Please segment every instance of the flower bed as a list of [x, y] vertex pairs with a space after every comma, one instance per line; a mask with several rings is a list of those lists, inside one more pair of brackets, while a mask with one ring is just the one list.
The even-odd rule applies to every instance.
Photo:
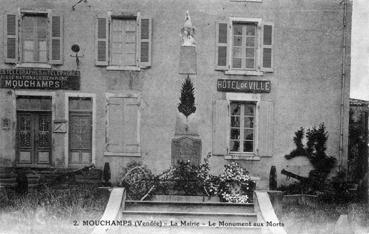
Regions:
[[204, 163], [198, 166], [193, 165], [189, 162], [179, 162], [171, 168], [158, 175], [153, 175], [151, 171], [145, 166], [134, 161], [125, 168], [121, 181], [121, 185], [127, 189], [127, 193], [128, 199], [141, 200], [149, 199], [153, 195], [161, 194], [170, 195], [217, 196], [224, 202], [245, 203], [252, 202], [252, 194], [255, 187], [255, 183], [250, 178], [247, 171], [241, 167], [235, 161], [225, 165], [223, 173], [219, 175], [214, 175], [210, 174], [208, 158], [206, 158]]

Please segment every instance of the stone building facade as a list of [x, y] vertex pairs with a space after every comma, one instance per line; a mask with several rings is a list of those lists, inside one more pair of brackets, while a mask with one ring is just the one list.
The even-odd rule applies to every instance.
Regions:
[[331, 0], [237, 0], [179, 1], [89, 0], [72, 6], [79, 1], [61, 0], [54, 1], [42, 0], [0, 0], [4, 16], [0, 18], [1, 43], [0, 50], [0, 119], [0, 164], [9, 167], [36, 167], [76, 168], [93, 163], [99, 168], [109, 161], [114, 182], [125, 165], [132, 160], [141, 161], [156, 173], [171, 166], [171, 142], [174, 137], [181, 84], [187, 76], [179, 74], [181, 35], [186, 9], [190, 12], [192, 23], [195, 28], [197, 73], [189, 75], [195, 87], [196, 112], [192, 115], [201, 141], [201, 156], [211, 155], [210, 166], [217, 174], [229, 160], [235, 160], [260, 179], [259, 187], [266, 187], [271, 165], [275, 165], [278, 172], [289, 164], [283, 156], [293, 149], [293, 135], [298, 128], [316, 126], [324, 122], [329, 133], [328, 154], [337, 157], [339, 164], [345, 167], [347, 155], [351, 17], [351, 2]]

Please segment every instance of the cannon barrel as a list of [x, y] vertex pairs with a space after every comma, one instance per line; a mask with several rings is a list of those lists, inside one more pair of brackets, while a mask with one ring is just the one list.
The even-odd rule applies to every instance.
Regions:
[[312, 181], [309, 178], [300, 176], [298, 175], [283, 169], [282, 168], [281, 174], [282, 174], [295, 179], [300, 181], [304, 183], [309, 183]]

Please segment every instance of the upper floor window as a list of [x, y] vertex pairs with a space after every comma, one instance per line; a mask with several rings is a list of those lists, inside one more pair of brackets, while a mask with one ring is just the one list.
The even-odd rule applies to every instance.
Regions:
[[261, 75], [265, 72], [273, 72], [273, 56], [272, 52], [273, 32], [273, 25], [269, 23], [262, 23], [261, 19], [256, 19], [238, 18], [232, 17], [229, 22], [221, 22], [217, 23], [216, 52], [216, 70], [225, 70], [226, 74]]
[[118, 70], [139, 70], [140, 68], [151, 67], [151, 41], [152, 21], [148, 18], [141, 18], [140, 14], [134, 15], [117, 15], [113, 14], [109, 16], [100, 16], [97, 18], [96, 31], [96, 65], [101, 66], [107, 66], [107, 69]]
[[232, 46], [232, 61], [231, 65], [232, 69], [236, 69], [255, 70], [256, 68], [257, 40], [256, 42], [257, 34], [257, 30], [256, 32], [257, 25], [250, 23], [234, 23], [233, 26], [233, 33], [232, 37], [233, 41]]
[[21, 43], [22, 51], [22, 58], [23, 62], [36, 62], [47, 63], [47, 39], [48, 23], [48, 19], [46, 15], [34, 16], [29, 16], [27, 15], [23, 17], [21, 28], [22, 39]]
[[6, 22], [5, 27], [6, 37], [4, 45], [5, 57], [5, 62], [7, 63], [46, 64], [46, 63], [53, 64], [63, 64], [62, 48], [63, 42], [63, 21], [62, 16], [55, 15], [48, 11], [21, 10], [20, 14], [7, 14], [5, 18]]

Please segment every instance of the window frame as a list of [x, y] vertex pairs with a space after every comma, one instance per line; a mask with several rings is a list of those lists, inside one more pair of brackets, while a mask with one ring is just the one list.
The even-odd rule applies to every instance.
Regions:
[[[228, 40], [228, 45], [227, 45], [229, 53], [228, 59], [227, 64], [228, 62], [228, 70], [225, 71], [225, 74], [236, 75], [252, 75], [259, 76], [264, 74], [261, 70], [261, 58], [262, 40], [261, 42], [262, 36], [262, 19], [260, 18], [252, 18], [234, 17], [230, 17], [229, 19], [228, 26], [228, 30], [227, 34]], [[246, 24], [249, 23], [256, 24], [256, 38], [255, 43], [257, 43], [256, 48], [256, 50], [255, 69], [247, 69], [243, 68], [239, 69], [232, 68], [232, 64], [233, 52], [232, 50], [233, 46], [233, 25], [236, 23], [242, 23]]]
[[[107, 70], [122, 70], [135, 71], [139, 71], [141, 70], [140, 63], [140, 53], [141, 55], [140, 46], [140, 41], [141, 27], [140, 23], [141, 19], [141, 15], [140, 12], [134, 13], [128, 12], [130, 13], [122, 13], [108, 12], [108, 45], [108, 64], [106, 67]], [[136, 63], [133, 67], [133, 65], [128, 66], [126, 65], [111, 65], [112, 57], [112, 23], [114, 19], [117, 20], [133, 19], [134, 18], [136, 22], [136, 46], [135, 53], [136, 51], [135, 63]]]
[[[240, 93], [226, 93], [226, 99], [228, 102], [228, 118], [227, 135], [227, 144], [228, 152], [226, 156], [225, 154], [225, 159], [235, 159], [256, 160], [260, 160], [260, 157], [258, 153], [259, 142], [258, 144], [259, 136], [259, 109], [261, 98], [260, 94]], [[249, 103], [255, 103], [254, 126], [253, 128], [254, 132], [254, 139], [253, 152], [240, 152], [230, 151], [230, 144], [231, 138], [230, 134], [231, 128], [231, 120], [230, 105], [232, 102]]]
[[[228, 151], [232, 154], [234, 153], [251, 154], [255, 152], [255, 146], [256, 142], [255, 135], [256, 124], [255, 126], [256, 120], [256, 113], [257, 103], [248, 101], [236, 101], [232, 100], [231, 102], [230, 100], [230, 110], [231, 112], [231, 108], [232, 104], [237, 104], [241, 107], [240, 112], [238, 116], [239, 120], [239, 126], [237, 127], [232, 126], [232, 117], [238, 117], [236, 116], [232, 116], [230, 112], [230, 116], [230, 130], [235, 129], [239, 130], [239, 138], [238, 140], [240, 145], [239, 147], [239, 151], [232, 151], [230, 146]], [[246, 118], [247, 117], [252, 117], [253, 119], [253, 124], [252, 128], [247, 128], [252, 130], [253, 131], [252, 146], [253, 151], [245, 151], [243, 143], [245, 142], [243, 141], [251, 141], [245, 139], [245, 133], [246, 128], [244, 124], [244, 118]], [[248, 115], [246, 115], [245, 110], [245, 106], [248, 105], [252, 105], [254, 109], [254, 112], [252, 116]], [[235, 140], [230, 137], [229, 141], [231, 142]]]
[[[5, 63], [9, 63], [15, 65], [16, 68], [43, 68], [50, 69], [54, 65], [63, 65], [64, 55], [64, 29], [63, 14], [55, 15], [56, 12], [50, 9], [36, 8], [18, 8], [16, 12], [5, 12], [5, 18], [9, 15], [15, 15], [16, 19], [15, 26], [16, 34], [11, 37], [16, 39], [15, 48], [16, 58], [7, 58], [7, 52], [4, 53], [5, 57]], [[23, 27], [22, 22], [24, 16], [44, 16], [47, 18], [46, 41], [46, 61], [38, 62], [40, 61], [30, 61], [24, 62], [23, 49], [23, 35], [22, 31]], [[52, 18], [55, 16], [60, 18], [59, 25], [59, 35], [55, 37], [52, 35], [53, 26], [52, 28], [53, 23]], [[54, 60], [52, 57], [53, 46], [52, 39], [59, 40], [59, 59], [55, 58]], [[9, 37], [4, 30], [4, 36], [8, 38]], [[5, 48], [7, 47], [7, 43], [4, 44]]]

